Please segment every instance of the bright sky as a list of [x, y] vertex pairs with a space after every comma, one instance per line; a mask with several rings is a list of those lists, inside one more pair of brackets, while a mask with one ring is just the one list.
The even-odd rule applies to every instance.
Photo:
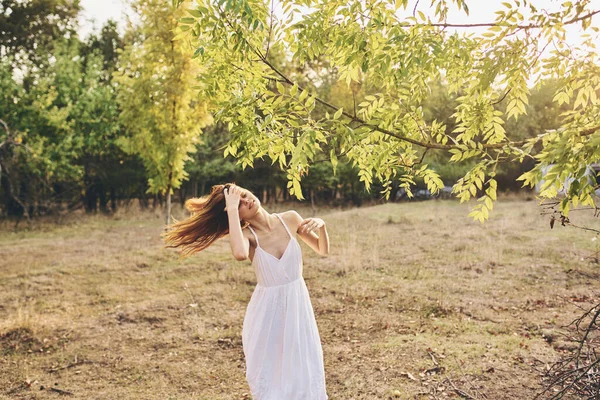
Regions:
[[125, 12], [127, 8], [122, 0], [81, 0], [80, 3], [83, 10], [79, 18], [80, 26], [78, 31], [81, 38], [86, 38], [91, 32], [99, 32], [105, 22], [111, 19], [117, 21], [119, 28], [123, 31], [125, 27], [126, 17]]

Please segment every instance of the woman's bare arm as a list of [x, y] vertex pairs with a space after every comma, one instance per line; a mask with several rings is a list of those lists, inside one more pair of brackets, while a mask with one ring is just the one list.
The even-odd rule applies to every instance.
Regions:
[[236, 260], [241, 261], [247, 259], [249, 256], [249, 239], [244, 236], [241, 227], [238, 207], [240, 199], [240, 192], [238, 187], [232, 185], [229, 189], [226, 188], [224, 192], [226, 200], [226, 210], [228, 215], [229, 231], [229, 240], [232, 253]]
[[317, 253], [323, 256], [327, 256], [329, 253], [329, 238], [325, 223], [321, 218], [311, 218], [303, 219], [297, 211], [289, 211], [295, 220], [295, 226], [297, 226], [297, 233], [303, 241]]

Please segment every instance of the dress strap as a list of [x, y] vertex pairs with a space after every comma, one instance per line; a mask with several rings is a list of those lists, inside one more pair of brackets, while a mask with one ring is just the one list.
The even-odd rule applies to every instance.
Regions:
[[259, 243], [257, 235], [251, 226], [248, 225], [248, 227], [254, 236], [256, 243], [257, 247], [259, 247]]
[[282, 217], [278, 214], [275, 214], [280, 220], [287, 232], [291, 239], [292, 238], [294, 237], [288, 228]]

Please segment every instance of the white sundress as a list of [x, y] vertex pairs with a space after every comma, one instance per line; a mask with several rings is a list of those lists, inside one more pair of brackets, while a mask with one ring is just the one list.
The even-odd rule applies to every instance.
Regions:
[[249, 302], [243, 322], [242, 337], [243, 349], [246, 362], [246, 376], [253, 400], [327, 400], [322, 348], [309, 293], [302, 275], [303, 267], [301, 249], [299, 244], [279, 215], [275, 213], [291, 238], [280, 260], [261, 248], [255, 231], [249, 226], [257, 245], [252, 262], [257, 278], [257, 284]]

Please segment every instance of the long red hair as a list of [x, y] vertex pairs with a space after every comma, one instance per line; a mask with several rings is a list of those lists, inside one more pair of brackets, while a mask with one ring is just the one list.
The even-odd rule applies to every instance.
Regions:
[[[229, 233], [229, 226], [228, 215], [225, 209], [226, 204], [224, 193], [224, 189], [230, 187], [231, 183], [213, 186], [209, 195], [199, 198], [194, 198], [188, 199], [185, 203], [185, 208], [193, 214], [186, 219], [181, 221], [176, 221], [167, 227], [167, 232], [162, 234], [165, 247], [172, 248], [181, 248], [181, 255], [188, 256], [205, 249], [214, 243], [215, 241]], [[248, 224], [241, 220], [241, 224], [243, 228]]]

